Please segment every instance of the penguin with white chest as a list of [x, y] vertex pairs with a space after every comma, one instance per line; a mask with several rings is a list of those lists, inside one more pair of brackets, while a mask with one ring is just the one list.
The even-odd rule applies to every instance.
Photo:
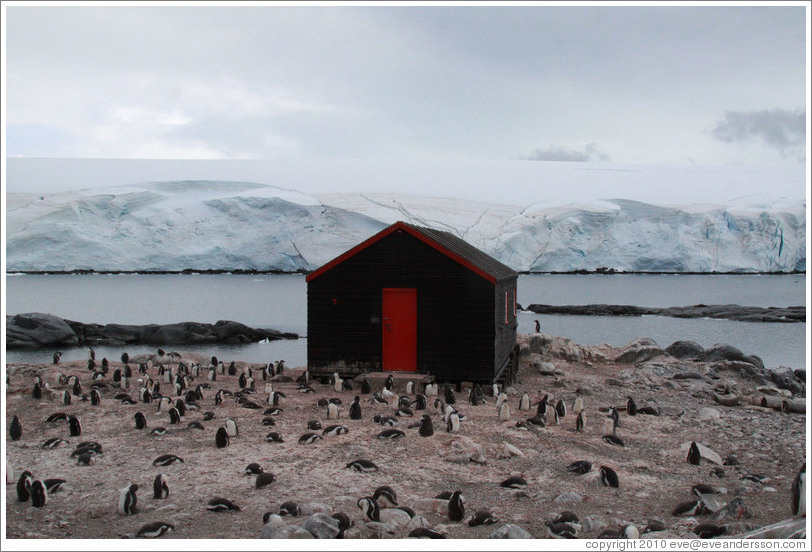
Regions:
[[462, 522], [465, 515], [464, 500], [461, 491], [455, 491], [451, 496], [448, 503], [448, 516], [451, 521], [458, 522]]
[[138, 489], [138, 484], [131, 484], [121, 489], [118, 506], [119, 513], [125, 515], [131, 515], [136, 513], [137, 509], [136, 510], [137, 499], [136, 492]]
[[153, 498], [158, 499], [166, 499], [169, 495], [169, 491], [167, 479], [164, 474], [158, 474], [155, 478], [153, 484]]
[[31, 502], [33, 507], [38, 508], [44, 507], [48, 500], [48, 494], [46, 486], [42, 481], [37, 479], [31, 482], [30, 491]]
[[805, 517], [806, 500], [805, 479], [805, 461], [792, 483], [791, 492], [791, 507], [793, 516], [801, 517]]

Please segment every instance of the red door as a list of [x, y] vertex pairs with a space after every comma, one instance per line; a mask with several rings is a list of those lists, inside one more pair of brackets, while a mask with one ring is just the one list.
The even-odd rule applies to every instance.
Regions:
[[412, 288], [384, 288], [382, 299], [382, 366], [384, 371], [398, 371], [417, 372], [417, 367], [417, 330], [417, 290]]

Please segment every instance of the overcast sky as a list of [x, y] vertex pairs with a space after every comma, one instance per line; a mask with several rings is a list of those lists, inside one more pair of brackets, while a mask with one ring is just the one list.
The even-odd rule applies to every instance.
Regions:
[[266, 5], [205, 7], [188, 4], [173, 7], [115, 4], [84, 7], [5, 2], [5, 154], [10, 157], [189, 159], [267, 159], [303, 163], [335, 160], [473, 162], [633, 164], [770, 167], [802, 175], [807, 152], [807, 1], [788, 6], [570, 6], [324, 6], [318, 7]]

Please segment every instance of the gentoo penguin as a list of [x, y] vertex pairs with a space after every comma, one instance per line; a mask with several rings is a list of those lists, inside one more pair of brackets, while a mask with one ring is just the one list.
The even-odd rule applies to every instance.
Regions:
[[649, 522], [643, 530], [642, 533], [646, 533], [663, 531], [667, 529], [664, 523], [658, 520], [650, 520]]
[[27, 502], [30, 498], [30, 493], [31, 485], [34, 480], [33, 475], [30, 471], [26, 470], [21, 473], [16, 485], [17, 498], [19, 502]]
[[510, 409], [508, 401], [503, 401], [498, 410], [498, 417], [499, 421], [507, 421], [510, 417]]
[[[460, 419], [458, 413], [455, 411], [450, 411], [447, 416], [446, 428], [447, 432], [452, 433], [458, 433], [460, 428]], [[448, 408], [453, 408], [449, 406]]]
[[791, 507], [793, 516], [805, 517], [805, 502], [806, 498], [805, 483], [805, 461], [796, 476], [792, 484], [791, 491]]
[[414, 386], [414, 382], [410, 380], [410, 381], [407, 382], [405, 387], [405, 391], [407, 395], [411, 395], [413, 394]]
[[151, 522], [153, 523], [148, 523], [142, 526], [136, 534], [137, 537], [154, 538], [160, 537], [168, 532], [174, 530], [174, 525], [164, 522]]
[[137, 484], [130, 484], [120, 490], [120, 494], [118, 508], [119, 513], [125, 515], [131, 515], [136, 513], [137, 509], [136, 510], [137, 499], [136, 492], [139, 488]]
[[62, 352], [58, 351], [59, 352], [55, 352], [53, 356], [53, 364], [59, 364], [60, 361], [63, 354]]
[[280, 442], [278, 443], [284, 442], [283, 438], [281, 436], [278, 432], [270, 432], [265, 438], [266, 443], [267, 442]]
[[577, 414], [583, 411], [584, 411], [584, 407], [583, 400], [581, 396], [576, 396], [576, 397], [573, 402], [572, 411], [573, 413]]
[[16, 441], [20, 439], [22, 435], [22, 426], [18, 418], [18, 416], [14, 415], [11, 422], [9, 430], [9, 434], [12, 440]]
[[568, 471], [580, 474], [585, 474], [592, 470], [592, 464], [588, 461], [582, 460], [580, 461], [575, 461], [568, 465], [567, 469]]
[[559, 399], [555, 407], [556, 414], [557, 414], [559, 418], [563, 418], [566, 416], [567, 410], [566, 406], [563, 400], [564, 399]]
[[448, 538], [443, 534], [437, 531], [430, 529], [426, 527], [418, 527], [411, 530], [407, 536], [407, 538], [419, 538], [442, 539]]
[[66, 482], [66, 480], [59, 478], [50, 478], [43, 481], [47, 492], [49, 496], [54, 493], [58, 491]]
[[617, 488], [619, 487], [619, 481], [617, 473], [611, 468], [606, 466], [600, 466], [600, 476], [602, 484], [606, 486]]
[[416, 410], [427, 410], [427, 400], [426, 395], [419, 393], [415, 395], [415, 399], [412, 403], [412, 407]]
[[217, 448], [223, 448], [228, 447], [230, 443], [230, 439], [227, 431], [225, 427], [221, 427], [217, 429], [215, 437], [215, 443]]
[[279, 516], [286, 516], [297, 517], [301, 515], [301, 511], [297, 503], [293, 501], [287, 501], [280, 505], [279, 512]]
[[44, 507], [48, 499], [48, 494], [46, 486], [42, 481], [37, 479], [32, 481], [30, 487], [30, 494], [32, 506], [36, 508], [40, 508]]
[[262, 425], [267, 426], [274, 426], [277, 424], [272, 416], [267, 416], [262, 419]]
[[339, 419], [339, 414], [340, 410], [338, 405], [329, 401], [327, 408], [326, 414], [328, 420], [335, 420]]
[[384, 386], [385, 389], [391, 392], [394, 386], [394, 381], [393, 377], [390, 373], [385, 381]]
[[456, 402], [456, 396], [451, 386], [447, 385], [446, 384], [445, 391], [445, 395], [444, 397], [446, 404], [455, 404]]
[[430, 415], [424, 414], [422, 417], [419, 428], [419, 434], [423, 437], [431, 437], [434, 433], [434, 427]]
[[603, 435], [603, 440], [604, 440], [608, 443], [615, 446], [621, 446], [621, 447], [625, 446], [625, 445], [624, 441], [620, 438], [614, 435]]
[[346, 467], [348, 469], [352, 469], [358, 472], [371, 472], [378, 471], [378, 466], [374, 462], [364, 459], [357, 459], [347, 464]]
[[524, 478], [520, 476], [512, 476], [507, 479], [501, 482], [500, 486], [504, 488], [521, 489], [528, 487], [528, 482]]
[[344, 379], [339, 377], [335, 379], [334, 389], [336, 393], [341, 393], [344, 389]]
[[373, 418], [373, 421], [381, 425], [387, 425], [393, 427], [399, 425], [398, 418], [391, 416], [381, 416], [380, 414], [376, 414]]
[[322, 425], [320, 421], [316, 420], [309, 420], [307, 424], [307, 428], [312, 431], [322, 430]]
[[180, 421], [180, 414], [178, 409], [174, 407], [170, 408], [168, 412], [170, 420], [169, 419], [170, 424], [178, 424]]
[[445, 404], [443, 400], [435, 397], [433, 404], [434, 412], [439, 415], [443, 415], [444, 416], [446, 411]]
[[357, 500], [357, 505], [362, 511], [363, 516], [365, 521], [372, 521], [376, 522], [380, 521], [380, 509], [376, 501], [370, 497], [365, 497]]
[[614, 435], [614, 421], [610, 418], [604, 418], [602, 424], [601, 433], [604, 435]]
[[330, 425], [323, 430], [322, 435], [332, 435], [330, 436], [346, 434], [349, 430], [346, 426], [340, 425]]
[[637, 412], [637, 407], [636, 403], [632, 397], [628, 397], [627, 406], [627, 414], [630, 416], [636, 416]]
[[371, 498], [376, 501], [380, 508], [395, 508], [398, 506], [397, 495], [395, 491], [389, 486], [384, 485], [376, 488]]
[[362, 412], [360, 402], [360, 396], [356, 396], [351, 404], [349, 408], [349, 418], [354, 420], [358, 420], [362, 418]]
[[700, 515], [705, 512], [704, 502], [700, 499], [697, 500], [685, 501], [678, 504], [672, 511], [671, 516], [682, 516], [687, 517], [689, 516]]
[[153, 484], [153, 499], [164, 499], [169, 496], [169, 492], [167, 478], [162, 474], [158, 474], [155, 478]]
[[692, 494], [700, 498], [704, 495], [711, 495], [720, 494], [719, 490], [709, 485], [703, 484], [697, 484], [692, 486], [691, 493]]
[[694, 527], [693, 532], [700, 538], [712, 538], [724, 535], [726, 532], [726, 526], [714, 524], [715, 523], [706, 522], [705, 523], [701, 523]]
[[340, 512], [336, 512], [331, 515], [331, 517], [337, 520], [339, 524], [339, 533], [334, 537], [341, 540], [344, 536], [344, 532], [351, 527], [351, 522], [349, 518], [346, 513]]
[[383, 440], [393, 440], [404, 437], [405, 433], [400, 430], [391, 428], [393, 429], [387, 429], [381, 432], [376, 437]]
[[232, 419], [226, 419], [224, 426], [227, 432], [229, 437], [232, 438], [238, 436], [238, 428], [236, 422]]
[[212, 499], [208, 501], [206, 508], [211, 511], [219, 512], [222, 511], [240, 511], [241, 509], [238, 505], [231, 501], [225, 498], [218, 497]]
[[518, 410], [521, 411], [528, 411], [530, 408], [530, 397], [528, 392], [524, 392], [520, 400]]
[[50, 438], [44, 442], [41, 446], [42, 449], [52, 449], [58, 446], [62, 443], [69, 443], [69, 441], [59, 438]]
[[80, 436], [82, 431], [80, 422], [78, 418], [74, 416], [69, 416], [68, 419], [70, 434], [70, 436]]
[[261, 488], [269, 485], [276, 481], [276, 476], [269, 472], [265, 472], [258, 474], [255, 483], [255, 488]]
[[701, 456], [700, 451], [696, 442], [692, 442], [690, 446], [689, 451], [687, 457], [687, 463], [694, 465], [700, 465]]
[[68, 391], [64, 390], [63, 389], [62, 394], [61, 401], [63, 405], [70, 405], [71, 403], [71, 395]]
[[396, 396], [393, 392], [388, 389], [384, 388], [383, 388], [380, 393], [380, 397], [381, 396], [387, 401], [387, 405], [390, 399], [394, 399]]
[[170, 465], [177, 462], [184, 463], [183, 459], [175, 455], [171, 454], [167, 454], [157, 457], [153, 462], [153, 466], [161, 466]]
[[448, 516], [451, 521], [462, 522], [465, 514], [464, 501], [461, 491], [455, 491], [451, 496], [448, 503]]
[[498, 519], [490, 512], [486, 510], [477, 510], [474, 514], [468, 521], [468, 525], [471, 527], [483, 525], [490, 525], [498, 522]]
[[161, 426], [160, 426], [153, 428], [150, 432], [151, 435], [155, 435], [160, 436], [165, 435], [169, 432], [168, 431], [165, 427]]
[[93, 388], [90, 393], [90, 397], [91, 405], [97, 406], [100, 405], [101, 401], [101, 397], [100, 393], [97, 389]]
[[549, 520], [545, 522], [548, 534], [554, 538], [563, 539], [577, 539], [577, 528], [572, 524], [564, 522], [559, 522], [557, 523]]
[[540, 324], [539, 320], [535, 320], [535, 333], [540, 333]]
[[615, 434], [618, 427], [620, 427], [619, 414], [618, 409], [614, 406], [609, 406], [609, 416], [612, 420], [613, 424], [613, 428], [612, 433]]
[[210, 411], [206, 411], [203, 415], [203, 421], [208, 421], [212, 420], [215, 416], [215, 413]]
[[318, 434], [309, 432], [304, 434], [299, 438], [298, 443], [301, 444], [311, 444], [323, 438]]
[[371, 392], [371, 387], [366, 377], [362, 382], [361, 391], [362, 394], [370, 394]]

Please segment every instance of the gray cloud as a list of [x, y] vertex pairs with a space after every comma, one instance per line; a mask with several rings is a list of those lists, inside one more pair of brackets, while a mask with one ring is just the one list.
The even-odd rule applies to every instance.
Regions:
[[726, 111], [724, 118], [717, 122], [712, 132], [713, 138], [726, 143], [745, 143], [755, 139], [760, 138], [768, 145], [778, 150], [783, 154], [795, 153], [798, 146], [804, 146], [806, 137], [805, 132], [806, 114], [804, 110], [791, 111], [780, 109], [754, 111]]
[[599, 151], [597, 145], [593, 141], [585, 145], [584, 151], [575, 150], [553, 145], [545, 150], [539, 149], [535, 150], [529, 155], [520, 158], [524, 160], [543, 161], [587, 162], [602, 161], [609, 161], [609, 156]]

